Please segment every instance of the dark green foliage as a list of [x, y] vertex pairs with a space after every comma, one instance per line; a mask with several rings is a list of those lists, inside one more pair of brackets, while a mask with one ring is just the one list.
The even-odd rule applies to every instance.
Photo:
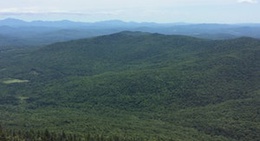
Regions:
[[[2, 53], [0, 62], [0, 113], [0, 120], [5, 127], [23, 130], [23, 138], [27, 137], [44, 136], [46, 140], [81, 140], [179, 140], [191, 141], [212, 140], [249, 140], [256, 141], [260, 139], [258, 133], [260, 132], [259, 115], [260, 100], [259, 96], [260, 88], [259, 74], [260, 62], [260, 40], [245, 37], [236, 39], [215, 41], [199, 39], [185, 36], [170, 36], [137, 32], [122, 32], [116, 34], [55, 44], [26, 52], [22, 50], [15, 50]], [[1, 83], [7, 78], [12, 78], [30, 81], [27, 83], [17, 83], [9, 84]], [[35, 131], [40, 129], [39, 133]]]
[[0, 139], [2, 141], [19, 141], [23, 140], [34, 141], [136, 141], [159, 140], [163, 140], [159, 138], [153, 139], [149, 139], [134, 137], [129, 138], [127, 137], [119, 136], [115, 135], [111, 136], [107, 136], [100, 134], [84, 134], [86, 135], [71, 134], [65, 133], [63, 130], [61, 133], [55, 132], [50, 132], [46, 129], [45, 131], [39, 131], [41, 130], [36, 131], [32, 130], [28, 131], [24, 131], [18, 130], [20, 131], [11, 130], [7, 130], [1, 129], [0, 136], [1, 134]]
[[6, 104], [17, 105], [19, 104], [19, 101], [16, 97], [12, 96], [3, 96], [5, 97], [1, 97], [0, 99], [0, 103], [1, 105], [4, 104], [2, 105]]

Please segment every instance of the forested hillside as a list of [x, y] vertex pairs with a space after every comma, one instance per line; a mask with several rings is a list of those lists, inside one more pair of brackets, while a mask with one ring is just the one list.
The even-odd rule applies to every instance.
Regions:
[[210, 40], [184, 36], [155, 34], [140, 32], [125, 32], [85, 39], [56, 43], [41, 48], [24, 50], [13, 50], [0, 53], [0, 123], [6, 130], [5, 137], [11, 137], [9, 130], [21, 130], [21, 139], [27, 131], [38, 131], [41, 138], [47, 128], [56, 137], [60, 137], [63, 130], [71, 136], [79, 137], [83, 140], [88, 140], [88, 135], [96, 139], [100, 138], [110, 140], [169, 140], [198, 141], [205, 140], [256, 141], [260, 140], [260, 79], [260, 40], [246, 37], [226, 40]]

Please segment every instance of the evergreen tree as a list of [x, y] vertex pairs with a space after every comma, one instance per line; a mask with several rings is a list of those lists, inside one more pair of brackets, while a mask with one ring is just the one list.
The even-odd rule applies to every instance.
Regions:
[[44, 133], [44, 135], [43, 139], [46, 140], [50, 140], [51, 135], [49, 131], [48, 130], [47, 128]]
[[1, 124], [0, 125], [0, 136], [3, 132], [3, 128]]

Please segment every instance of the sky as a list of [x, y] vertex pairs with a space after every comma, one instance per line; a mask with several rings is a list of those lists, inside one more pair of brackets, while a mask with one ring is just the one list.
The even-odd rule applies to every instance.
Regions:
[[139, 22], [175, 23], [177, 22], [194, 23], [260, 23], [260, 0], [0, 0], [0, 19], [13, 18], [21, 19], [26, 21], [41, 20], [55, 21], [56, 20], [67, 20], [87, 22], [91, 22], [111, 20], [120, 20], [130, 22], [130, 21]]

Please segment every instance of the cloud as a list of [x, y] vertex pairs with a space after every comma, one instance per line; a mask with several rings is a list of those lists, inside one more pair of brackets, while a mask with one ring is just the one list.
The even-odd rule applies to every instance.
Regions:
[[247, 3], [254, 4], [258, 3], [258, 0], [238, 0], [239, 3]]
[[[41, 9], [37, 7], [28, 7], [24, 8], [8, 8], [0, 9], [0, 13], [44, 13], [49, 11], [53, 12], [54, 10], [48, 8], [44, 9]], [[55, 12], [57, 12], [56, 10]]]

